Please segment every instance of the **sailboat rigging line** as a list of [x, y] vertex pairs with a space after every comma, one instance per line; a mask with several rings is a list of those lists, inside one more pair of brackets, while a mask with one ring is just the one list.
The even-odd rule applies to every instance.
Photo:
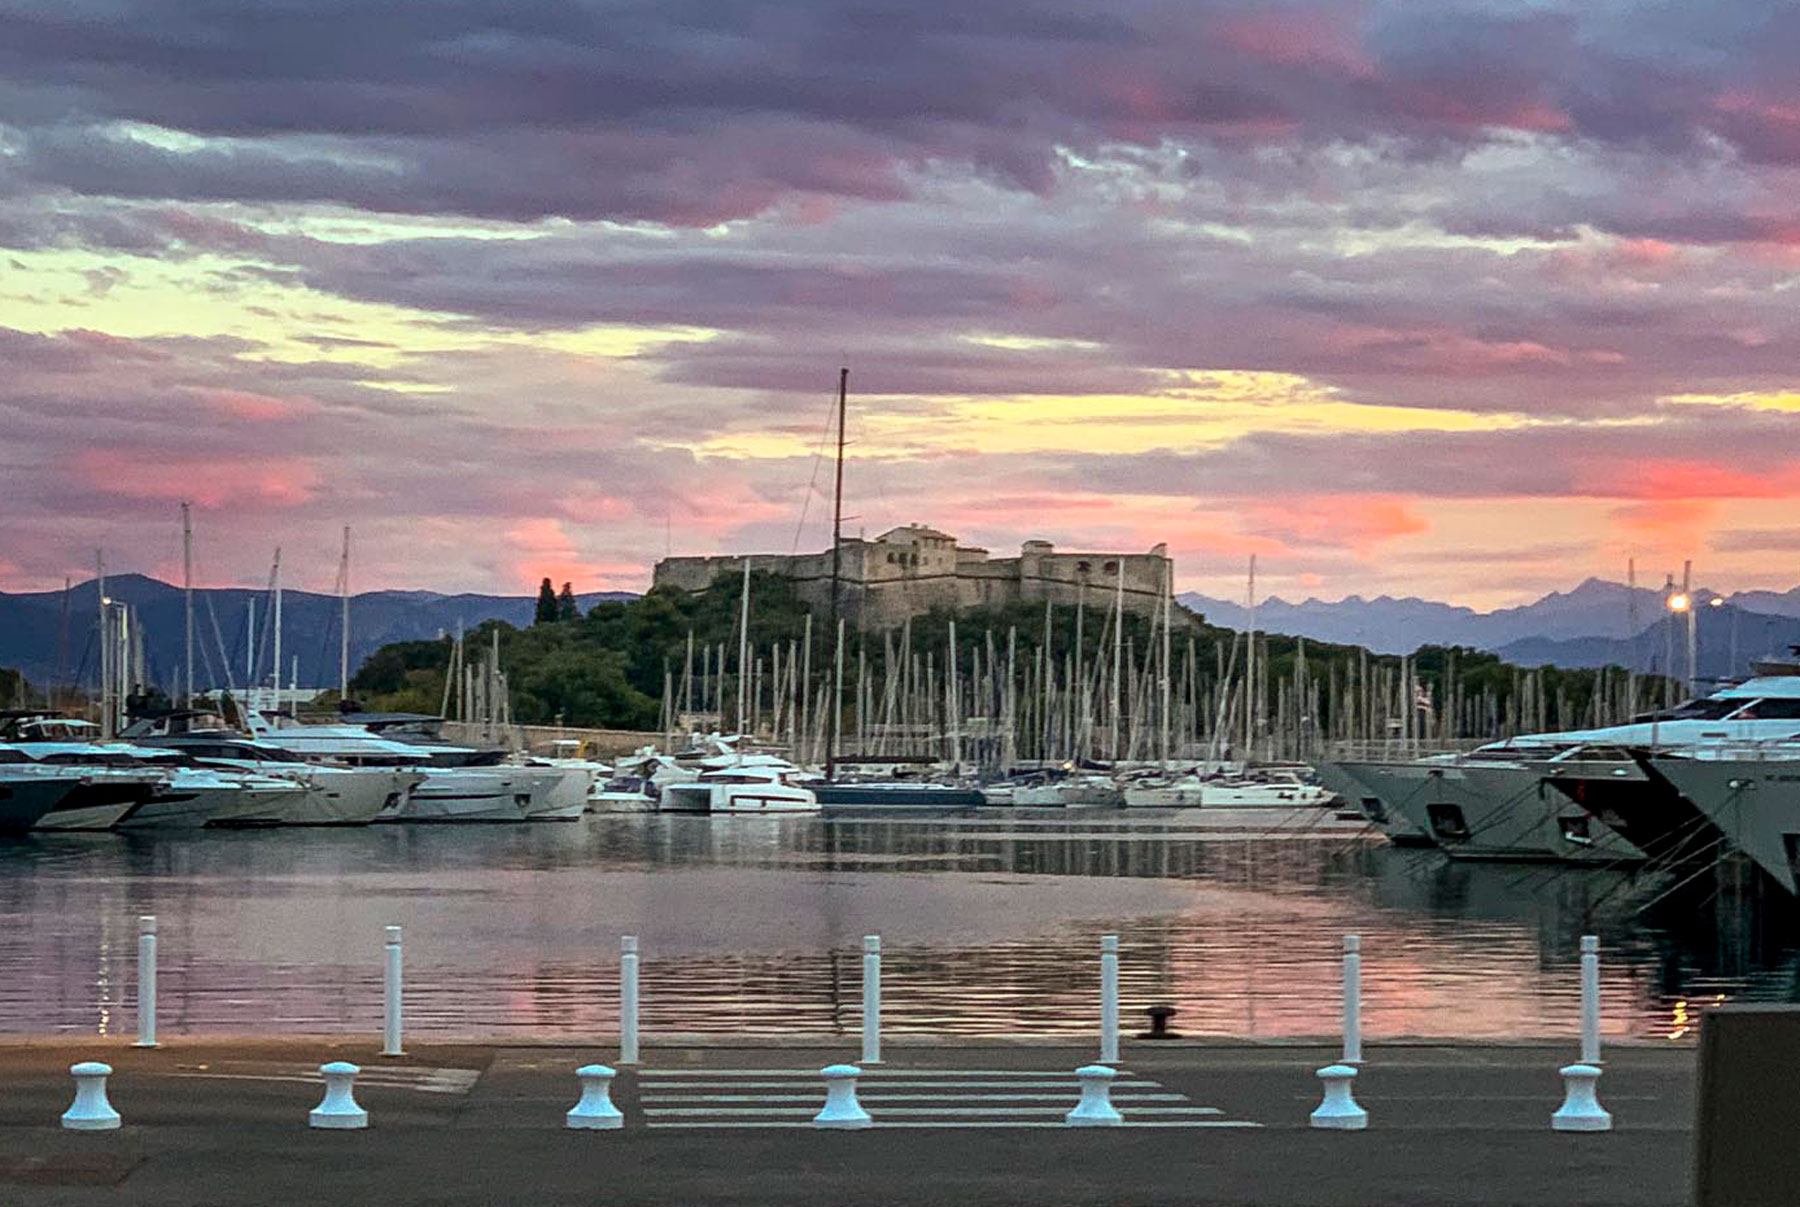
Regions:
[[826, 410], [826, 417], [821, 427], [815, 449], [813, 465], [807, 489], [804, 495], [802, 508], [796, 528], [791, 550], [792, 554], [798, 554], [806, 520], [810, 509], [810, 503], [816, 492], [818, 475], [832, 431], [836, 402], [834, 398]]
[[1730, 853], [1723, 836], [1713, 841], [1710, 846], [1721, 848], [1720, 853], [1710, 862], [1702, 866], [1664, 891], [1638, 907], [1634, 913], [1640, 914], [1700, 877], [1716, 868]]
[[[828, 627], [833, 643], [833, 697], [827, 720], [824, 768], [825, 779], [829, 782], [834, 778], [837, 730], [841, 720], [844, 628], [841, 612], [841, 566], [843, 479], [846, 432], [848, 366], [839, 370], [837, 410], [837, 435], [831, 563], [830, 617]], [[947, 677], [954, 677], [955, 666], [946, 666]]]

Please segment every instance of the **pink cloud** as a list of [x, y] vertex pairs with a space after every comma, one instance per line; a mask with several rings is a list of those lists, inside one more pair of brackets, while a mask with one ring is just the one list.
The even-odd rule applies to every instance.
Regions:
[[204, 403], [223, 417], [251, 422], [276, 422], [296, 417], [313, 408], [310, 402], [280, 398], [244, 390], [214, 389], [200, 392]]
[[101, 448], [80, 451], [74, 462], [78, 475], [92, 488], [114, 496], [157, 502], [190, 501], [205, 509], [249, 501], [276, 507], [296, 507], [312, 501], [320, 484], [320, 474], [311, 462], [302, 459], [235, 456], [224, 459], [168, 456], [158, 453], [117, 448]]

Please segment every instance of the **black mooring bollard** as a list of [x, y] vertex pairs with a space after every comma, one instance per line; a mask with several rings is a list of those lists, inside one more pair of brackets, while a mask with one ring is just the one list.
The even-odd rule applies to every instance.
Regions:
[[1144, 1040], [1165, 1040], [1182, 1038], [1179, 1034], [1168, 1030], [1169, 1021], [1177, 1012], [1174, 1007], [1165, 1005], [1151, 1006], [1145, 1012], [1150, 1020], [1150, 1030], [1135, 1037]]

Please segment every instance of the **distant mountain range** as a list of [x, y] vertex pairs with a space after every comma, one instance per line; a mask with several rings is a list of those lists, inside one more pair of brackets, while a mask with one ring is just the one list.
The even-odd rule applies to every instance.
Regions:
[[[495, 617], [523, 627], [535, 615], [536, 597], [465, 594], [449, 595], [426, 591], [378, 591], [351, 596], [351, 671], [379, 647], [400, 640], [430, 639]], [[261, 677], [266, 681], [271, 665], [267, 591], [255, 588], [196, 589], [196, 687], [245, 682], [249, 609], [254, 600]], [[62, 656], [64, 595], [63, 591], [23, 594], [0, 593], [0, 666], [18, 667], [37, 685], [54, 682]], [[298, 682], [303, 686], [337, 686], [340, 603], [335, 596], [288, 589], [283, 594], [282, 640], [286, 682], [298, 658]], [[173, 686], [184, 656], [185, 632], [182, 589], [142, 575], [124, 574], [107, 577], [107, 596], [134, 606], [145, 636], [147, 669], [153, 682]], [[96, 583], [90, 579], [69, 591], [65, 681], [91, 682], [95, 677]], [[602, 600], [635, 598], [633, 593], [603, 592], [576, 596], [584, 611]]]
[[[1590, 578], [1568, 592], [1553, 592], [1530, 604], [1488, 612], [1417, 598], [1351, 596], [1336, 603], [1312, 599], [1293, 604], [1276, 597], [1258, 603], [1256, 621], [1260, 630], [1364, 646], [1381, 653], [1408, 653], [1422, 645], [1457, 645], [1490, 650], [1517, 664], [1587, 667], [1612, 663], [1659, 671], [1667, 665], [1669, 624], [1662, 590], [1640, 587], [1633, 593], [1625, 584]], [[1693, 592], [1700, 607], [1696, 622], [1699, 673], [1703, 678], [1742, 672], [1744, 661], [1753, 656], [1785, 652], [1787, 646], [1800, 641], [1800, 589], [1785, 592], [1751, 591], [1725, 597], [1719, 607], [1710, 606], [1715, 593], [1702, 589]], [[1214, 623], [1241, 629], [1248, 623], [1248, 611], [1242, 604], [1189, 592], [1179, 599]], [[1685, 622], [1676, 621], [1676, 670], [1685, 674]]]
[[[1625, 585], [1591, 578], [1568, 592], [1553, 592], [1530, 604], [1488, 612], [1424, 599], [1352, 596], [1338, 602], [1261, 600], [1257, 610], [1258, 629], [1404, 654], [1428, 643], [1488, 649], [1517, 664], [1589, 667], [1613, 663], [1653, 672], [1668, 668], [1671, 632], [1661, 590], [1639, 588], [1635, 595], [1636, 632], [1632, 632], [1632, 598]], [[73, 587], [68, 596], [67, 650], [62, 656], [64, 592], [0, 594], [0, 666], [17, 667], [38, 685], [53, 682], [62, 663], [64, 680], [91, 682], [95, 676], [96, 584], [91, 580]], [[360, 593], [351, 599], [351, 667], [390, 642], [433, 638], [495, 618], [520, 627], [533, 620], [536, 597], [397, 591]], [[1696, 590], [1699, 677], [1741, 674], [1748, 659], [1800, 644], [1800, 587], [1786, 592], [1741, 592], [1711, 607], [1712, 592]], [[246, 680], [247, 615], [254, 601], [260, 676], [266, 680], [270, 666], [268, 593], [260, 588], [196, 589], [196, 684], [209, 686]], [[332, 595], [286, 590], [283, 601], [283, 658], [302, 686], [336, 686], [338, 664], [338, 600]], [[175, 683], [183, 655], [183, 602], [180, 588], [143, 575], [109, 576], [107, 595], [133, 605], [145, 634], [150, 676], [166, 686]], [[1179, 599], [1213, 623], [1243, 629], [1247, 610], [1240, 604], [1189, 592]], [[1678, 619], [1673, 630], [1674, 670], [1686, 673], [1685, 622]], [[635, 598], [632, 592], [601, 592], [576, 596], [584, 611], [602, 600]]]

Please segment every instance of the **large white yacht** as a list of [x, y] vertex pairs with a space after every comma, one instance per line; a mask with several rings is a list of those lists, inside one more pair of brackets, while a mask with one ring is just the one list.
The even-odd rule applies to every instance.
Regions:
[[510, 822], [577, 818], [585, 810], [588, 785], [585, 771], [551, 766], [528, 766], [503, 762], [505, 752], [453, 745], [426, 738], [389, 738], [358, 724], [272, 724], [270, 719], [251, 713], [252, 730], [260, 740], [305, 761], [408, 768], [423, 776], [402, 799], [379, 814], [378, 821], [441, 822]]
[[76, 784], [31, 826], [42, 831], [107, 830], [162, 791], [168, 778], [166, 771], [143, 766], [132, 760], [83, 760], [69, 752], [88, 750], [99, 737], [100, 726], [92, 722], [43, 713], [19, 711], [8, 715], [3, 726], [8, 743], [0, 748], [0, 762], [14, 769], [14, 774], [58, 778], [76, 777]]
[[1633, 751], [1713, 752], [1744, 743], [1778, 742], [1800, 733], [1800, 668], [1764, 663], [1751, 678], [1662, 712], [1647, 714], [1623, 725], [1523, 735], [1464, 752], [1400, 761], [1347, 761], [1319, 764], [1320, 777], [1330, 784], [1336, 776], [1362, 783], [1386, 816], [1398, 816], [1457, 857], [1548, 858], [1593, 862], [1652, 859], [1663, 863], [1715, 848], [1722, 834], [1696, 805], [1644, 770]]

